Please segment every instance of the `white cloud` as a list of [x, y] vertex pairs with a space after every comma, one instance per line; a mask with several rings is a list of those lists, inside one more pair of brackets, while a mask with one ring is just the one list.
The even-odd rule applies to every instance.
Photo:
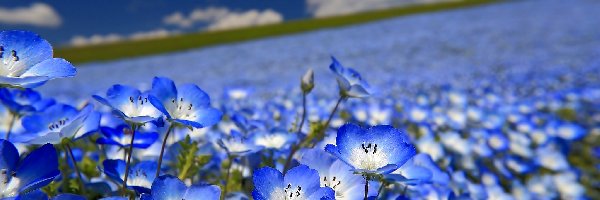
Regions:
[[54, 9], [50, 6], [46, 4], [42, 3], [34, 3], [29, 7], [21, 7], [9, 9], [0, 7], [0, 23], [11, 24], [25, 25], [29, 25], [45, 27], [59, 27], [62, 23], [62, 19]]
[[178, 26], [182, 28], [186, 28], [190, 27], [194, 24], [200, 22], [208, 23], [207, 30], [219, 30], [244, 27], [262, 25], [283, 22], [283, 16], [279, 13], [273, 10], [269, 9], [261, 11], [255, 9], [242, 12], [231, 11], [226, 8], [218, 8], [212, 7], [210, 8], [193, 10], [190, 14], [186, 16], [179, 11], [167, 16], [163, 20], [164, 24]]
[[458, 1], [456, 0], [307, 0], [307, 6], [309, 11], [313, 16], [318, 17], [341, 15], [354, 13], [371, 10], [381, 9], [404, 5], [410, 4], [425, 3], [429, 3], [447, 1]]
[[163, 29], [158, 29], [154, 30], [142, 32], [138, 32], [128, 35], [122, 35], [113, 33], [104, 35], [96, 34], [88, 37], [84, 36], [80, 36], [80, 35], [72, 37], [70, 41], [70, 45], [75, 46], [81, 46], [111, 43], [126, 40], [139, 40], [159, 38], [165, 37], [179, 33], [175, 31], [170, 31]]

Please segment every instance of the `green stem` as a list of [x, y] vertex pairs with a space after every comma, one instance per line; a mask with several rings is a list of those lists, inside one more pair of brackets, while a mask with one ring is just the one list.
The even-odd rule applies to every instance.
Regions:
[[345, 98], [346, 97], [342, 95], [338, 100], [334, 108], [330, 114], [327, 121], [326, 122], [322, 130], [322, 133], [326, 133], [325, 132], [329, 126], [330, 123], [339, 106], [341, 103]]
[[[303, 143], [307, 142], [308, 141], [301, 141], [300, 143], [293, 145], [292, 146], [289, 154], [284, 165], [284, 169], [283, 173], [287, 172], [289, 169], [291, 162], [295, 153], [299, 150]], [[321, 133], [322, 134], [323, 134], [329, 125], [333, 117], [342, 101], [345, 99], [345, 96], [340, 96], [334, 108], [330, 114]], [[298, 132], [300, 132], [305, 116], [306, 112], [306, 107], [305, 100], [306, 102], [306, 97], [304, 94], [303, 101], [303, 115], [302, 119], [301, 124], [298, 129]], [[305, 140], [308, 138], [310, 137], [305, 137]]]
[[9, 141], [10, 135], [15, 122], [18, 117], [18, 115], [16, 113], [12, 112], [10, 112], [11, 116], [11, 118], [8, 129], [6, 132], [6, 137], [4, 138], [8, 141]]
[[164, 150], [166, 146], [167, 140], [169, 136], [170, 133], [174, 127], [174, 124], [171, 124], [168, 129], [164, 138], [161, 149], [160, 155], [158, 160], [158, 164], [156, 172], [156, 176], [154, 177], [158, 177], [160, 172], [162, 162], [163, 158]]
[[229, 161], [229, 165], [227, 169], [225, 186], [224, 187], [224, 191], [221, 197], [221, 199], [224, 199], [227, 194], [228, 190], [228, 186], [230, 181], [229, 179], [230, 179], [231, 170], [233, 163], [233, 158], [232, 156], [228, 156]]
[[65, 143], [65, 146], [67, 150], [67, 153], [71, 159], [72, 162], [74, 166], [74, 169], [79, 179], [81, 186], [81, 190], [82, 194], [85, 194], [85, 184], [80, 171], [78, 168], [76, 159], [75, 158], [72, 149], [68, 143]]
[[385, 187], [385, 182], [382, 182], [379, 189], [378, 190], [378, 191], [376, 199], [378, 199], [381, 195], [383, 191], [384, 185]]
[[299, 134], [301, 132], [303, 125], [304, 124], [307, 112], [306, 103], [306, 95], [307, 97], [306, 93], [303, 93], [303, 99], [302, 103], [303, 109], [301, 120], [298, 127], [297, 132]]
[[122, 187], [122, 191], [123, 195], [126, 195], [127, 193], [127, 182], [129, 174], [131, 157], [132, 157], [133, 146], [135, 135], [136, 130], [136, 126], [134, 125], [131, 126], [132, 135], [129, 148], [128, 151], [128, 155], [127, 159], [126, 164], [124, 179]]

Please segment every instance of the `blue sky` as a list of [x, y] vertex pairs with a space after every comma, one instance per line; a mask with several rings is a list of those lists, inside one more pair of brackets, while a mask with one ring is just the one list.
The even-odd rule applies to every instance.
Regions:
[[298, 19], [344, 14], [389, 7], [421, 0], [270, 0], [181, 0], [177, 1], [159, 0], [113, 0], [91, 1], [56, 0], [42, 2], [38, 1], [21, 0], [17, 1], [0, 1], [0, 29], [22, 29], [35, 31], [56, 45], [83, 45], [124, 40], [160, 37], [183, 33], [211, 30], [219, 30], [275, 23]]

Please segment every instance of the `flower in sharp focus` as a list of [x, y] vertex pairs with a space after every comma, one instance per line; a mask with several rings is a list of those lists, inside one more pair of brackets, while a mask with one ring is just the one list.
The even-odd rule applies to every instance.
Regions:
[[155, 77], [152, 86], [152, 94], [149, 99], [152, 104], [166, 116], [168, 120], [189, 127], [199, 128], [211, 126], [217, 123], [222, 118], [222, 112], [215, 108], [211, 107], [209, 94], [207, 94], [197, 86], [193, 84], [186, 84], [176, 87], [173, 81], [167, 78], [161, 77]]
[[151, 196], [142, 199], [155, 200], [180, 200], [184, 199], [189, 200], [194, 199], [217, 200], [219, 199], [221, 194], [221, 190], [218, 186], [212, 185], [193, 185], [188, 187], [184, 182], [173, 176], [169, 175], [164, 175], [155, 179], [151, 187]]
[[106, 93], [106, 98], [95, 95], [93, 96], [96, 100], [105, 105], [110, 107], [116, 115], [130, 123], [141, 124], [152, 121], [161, 115], [159, 111], [148, 101], [147, 95], [149, 94], [140, 92], [139, 90], [131, 87], [117, 84], [111, 87]]
[[[353, 173], [352, 168], [342, 161], [338, 159], [321, 149], [314, 148], [306, 150], [299, 162], [302, 164], [318, 171], [320, 178], [321, 186], [332, 188], [335, 192], [335, 199], [342, 200], [359, 200], [363, 199], [364, 191], [364, 178]], [[369, 185], [369, 196], [377, 195], [378, 184], [373, 181], [370, 182], [373, 183]]]
[[35, 33], [27, 31], [2, 31], [0, 34], [0, 87], [7, 87], [30, 88], [41, 86], [47, 81], [57, 78], [71, 77], [76, 74], [76, 69], [71, 63], [61, 58], [53, 58], [53, 51], [51, 45], [45, 40]]
[[0, 154], [2, 155], [0, 158], [0, 198], [13, 197], [29, 193], [41, 188], [47, 185], [60, 175], [60, 172], [58, 168], [58, 159], [56, 151], [51, 144], [46, 144], [35, 150], [30, 153], [23, 160], [19, 162], [19, 153], [13, 144], [5, 140], [0, 139]]
[[94, 111], [92, 104], [85, 107], [80, 111], [73, 107], [65, 104], [55, 104], [42, 112], [27, 116], [22, 119], [22, 125], [26, 131], [21, 134], [15, 135], [15, 141], [31, 144], [43, 144], [47, 143], [58, 144], [65, 138], [76, 140], [97, 132], [100, 121], [100, 114]]
[[416, 154], [415, 147], [409, 141], [408, 135], [388, 125], [380, 125], [371, 127], [366, 129], [354, 124], [346, 124], [338, 129], [336, 140], [336, 145], [328, 144], [325, 148], [325, 150], [354, 168], [358, 172], [385, 174], [396, 170]]
[[367, 82], [363, 80], [361, 76], [358, 72], [351, 68], [347, 68], [343, 66], [339, 62], [336, 58], [332, 56], [332, 62], [329, 67], [331, 71], [332, 71], [336, 74], [336, 78], [340, 91], [340, 95], [348, 97], [355, 97], [360, 98], [367, 97], [370, 95], [368, 91], [369, 86]]
[[264, 167], [259, 169], [254, 172], [253, 180], [255, 188], [252, 193], [253, 198], [257, 200], [287, 200], [296, 199], [301, 200], [306, 199], [308, 200], [335, 199], [334, 191], [328, 187], [320, 187], [320, 178], [317, 171], [305, 165], [300, 165], [289, 170], [285, 176], [277, 170], [269, 167]]
[[[140, 193], [149, 193], [152, 185], [152, 182], [155, 178], [155, 174], [157, 167], [157, 163], [152, 161], [143, 161], [134, 165], [130, 168], [127, 182], [127, 186], [132, 188], [136, 191]], [[126, 167], [126, 162], [122, 160], [112, 160], [108, 159], [103, 162], [103, 171], [107, 176], [121, 184], [123, 183]]]

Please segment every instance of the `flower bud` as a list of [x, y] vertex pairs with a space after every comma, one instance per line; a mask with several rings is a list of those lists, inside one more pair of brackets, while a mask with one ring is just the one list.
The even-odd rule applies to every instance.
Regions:
[[301, 87], [303, 92], [306, 93], [310, 93], [314, 87], [314, 73], [312, 69], [313, 68], [309, 68], [306, 73], [302, 76], [301, 83]]

